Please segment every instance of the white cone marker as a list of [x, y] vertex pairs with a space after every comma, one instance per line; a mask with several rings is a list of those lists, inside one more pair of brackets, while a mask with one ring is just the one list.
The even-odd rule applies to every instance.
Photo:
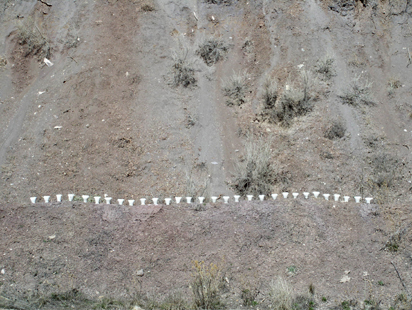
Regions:
[[253, 195], [247, 195], [247, 197], [248, 201], [252, 201], [253, 197]]
[[344, 196], [343, 199], [344, 197], [344, 202], [349, 202], [350, 196]]
[[314, 191], [313, 194], [316, 199], [319, 195], [320, 193], [321, 192]]
[[182, 197], [175, 197], [176, 202], [178, 205], [181, 201]]
[[104, 198], [106, 202], [106, 204], [110, 204], [110, 202], [112, 198], [113, 197], [106, 197]]
[[198, 197], [199, 202], [201, 205], [204, 201], [205, 197]]
[[145, 205], [146, 198], [145, 200], [145, 198], [141, 198], [140, 201], [141, 201], [141, 205]]
[[94, 197], [95, 203], [95, 204], [99, 204], [100, 202], [101, 197], [100, 196], [96, 196]]
[[275, 199], [276, 201], [276, 199], [278, 195], [279, 194], [271, 194], [271, 195], [274, 201]]
[[118, 199], [118, 203], [119, 205], [123, 205], [124, 201], [124, 199]]
[[31, 204], [32, 202], [34, 204], [36, 201], [36, 197], [30, 197]]
[[240, 196], [238, 195], [234, 195], [235, 202], [239, 202], [239, 200]]
[[154, 205], [158, 205], [158, 198], [152, 198], [153, 203]]
[[165, 201], [166, 205], [170, 205], [170, 203], [172, 199], [170, 198], [165, 198]]
[[136, 200], [128, 200], [129, 206], [133, 206], [135, 201]]
[[73, 201], [73, 200], [75, 196], [74, 194], [68, 194], [68, 198], [70, 202]]
[[354, 198], [356, 203], [360, 203], [362, 197], [360, 196], [354, 196]]
[[323, 194], [323, 197], [326, 199], [324, 200], [329, 200], [330, 194]]
[[299, 193], [292, 193], [294, 199], [296, 199], [298, 197]]
[[370, 204], [372, 199], [374, 198], [369, 197], [367, 198], [365, 198], [367, 204]]
[[61, 202], [62, 200], [62, 195], [61, 194], [57, 194], [56, 196], [57, 202]]
[[260, 201], [264, 201], [265, 195], [259, 195], [259, 197]]
[[339, 201], [340, 194], [339, 196], [339, 194], [335, 194], [333, 195], [334, 197], [334, 201], [337, 201], [335, 202]]
[[285, 198], [285, 200], [288, 196], [288, 192], [282, 192], [283, 198]]
[[228, 196], [223, 196], [224, 202], [226, 205], [228, 202], [230, 197]]
[[87, 203], [87, 201], [89, 197], [88, 195], [82, 195], [83, 202], [86, 203]]
[[49, 203], [50, 196], [43, 196], [43, 198], [45, 202], [45, 203]]
[[191, 202], [192, 197], [186, 197], [186, 200], [189, 205]]
[[211, 197], [213, 203], [217, 203], [216, 202], [218, 198], [219, 197], [214, 196]]

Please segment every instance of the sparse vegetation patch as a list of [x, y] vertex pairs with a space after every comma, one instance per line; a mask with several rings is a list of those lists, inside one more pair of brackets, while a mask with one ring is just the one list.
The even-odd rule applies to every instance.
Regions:
[[18, 35], [20, 44], [26, 46], [25, 57], [32, 55], [38, 55], [39, 57], [43, 57], [50, 58], [50, 48], [49, 43], [32, 18], [28, 17], [23, 23], [18, 24]]
[[193, 58], [191, 57], [189, 49], [182, 49], [172, 54], [173, 62], [172, 70], [173, 76], [172, 86], [177, 87], [181, 85], [184, 87], [195, 86], [197, 81], [195, 77], [194, 62]]
[[229, 49], [229, 47], [223, 40], [214, 38], [209, 38], [199, 45], [199, 47], [197, 51], [197, 53], [204, 61], [208, 66], [211, 66], [219, 61], [224, 59], [225, 56]]
[[256, 196], [261, 194], [270, 192], [276, 180], [276, 175], [274, 166], [271, 160], [270, 142], [266, 142], [263, 140], [259, 140], [255, 141], [248, 141], [245, 148], [246, 148], [244, 158], [237, 164], [233, 183], [232, 184], [232, 188], [240, 195], [244, 195], [251, 194]]
[[342, 121], [338, 120], [333, 120], [326, 128], [324, 133], [324, 137], [331, 140], [340, 139], [344, 137], [346, 130], [346, 128]]
[[366, 80], [361, 80], [361, 75], [356, 76], [350, 84], [348, 89], [346, 90], [344, 94], [339, 96], [342, 102], [342, 103], [354, 106], [366, 105], [370, 106], [375, 104], [371, 98], [371, 88], [372, 84]]
[[248, 87], [248, 79], [249, 75], [245, 72], [234, 73], [232, 76], [225, 80], [223, 80], [222, 92], [227, 98], [225, 103], [229, 106], [240, 106], [246, 102], [246, 95]]
[[336, 73], [334, 67], [334, 59], [330, 57], [325, 57], [324, 59], [318, 60], [318, 62], [316, 68], [316, 72], [320, 74], [323, 80], [330, 80], [334, 75], [335, 77]]

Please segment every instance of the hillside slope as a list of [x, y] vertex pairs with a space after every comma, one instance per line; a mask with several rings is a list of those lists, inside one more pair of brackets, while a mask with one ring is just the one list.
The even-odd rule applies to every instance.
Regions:
[[[384, 202], [410, 199], [410, 171], [411, 107], [407, 97], [411, 94], [410, 55], [410, 4], [406, 1], [297, 1], [255, 2], [235, 1], [219, 4], [191, 1], [101, 1], [97, 2], [21, 1], [4, 1], [0, 18], [2, 24], [0, 54], [3, 60], [0, 72], [1, 122], [3, 129], [0, 136], [1, 196], [4, 202], [27, 202], [27, 197], [70, 192], [93, 195], [107, 193], [113, 196], [131, 197], [175, 195], [217, 195], [231, 193], [235, 163], [241, 158], [245, 141], [260, 137], [272, 143], [272, 160], [276, 166], [276, 178], [271, 180], [273, 190], [313, 190], [377, 196]], [[227, 106], [221, 82], [244, 69], [248, 74], [246, 91], [241, 106]], [[309, 109], [289, 111], [290, 107], [279, 107], [280, 99], [291, 89], [299, 92], [302, 87], [301, 71], [309, 72]], [[184, 54], [193, 63], [195, 86], [172, 87], [174, 56]], [[222, 60], [206, 65], [196, 52], [206, 39], [220, 40], [229, 49]], [[264, 106], [264, 82], [271, 78], [277, 83], [278, 110]], [[46, 55], [55, 64], [49, 68], [42, 61]], [[286, 117], [289, 126], [285, 127], [279, 116]], [[358, 82], [353, 89], [350, 84], [356, 77]]]

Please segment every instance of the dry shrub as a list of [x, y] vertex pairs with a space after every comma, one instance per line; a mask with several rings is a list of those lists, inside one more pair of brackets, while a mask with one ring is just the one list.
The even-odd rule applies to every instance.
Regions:
[[279, 123], [281, 126], [288, 127], [292, 124], [294, 118], [305, 115], [310, 112], [313, 108], [313, 104], [311, 100], [311, 95], [310, 93], [313, 82], [311, 74], [304, 70], [301, 74], [301, 81], [300, 85], [296, 87], [292, 86], [285, 90], [281, 97], [277, 101], [271, 118], [272, 122]]
[[43, 57], [50, 58], [50, 48], [49, 44], [46, 39], [40, 31], [33, 18], [29, 17], [23, 22], [18, 24], [18, 36], [20, 44], [26, 46], [25, 57], [32, 55], [38, 55], [39, 57]]
[[388, 81], [388, 96], [391, 96], [396, 92], [394, 91], [402, 86], [402, 84], [399, 79], [397, 79], [393, 77], [391, 77]]
[[220, 291], [223, 285], [222, 271], [220, 266], [216, 264], [212, 263], [209, 266], [202, 261], [193, 261], [193, 268], [194, 270], [192, 274], [193, 280], [192, 278], [191, 286], [194, 297], [194, 305], [196, 309], [219, 309], [223, 307], [221, 300]]
[[0, 57], [0, 68], [5, 67], [7, 64], [7, 59], [5, 57], [1, 56]]
[[205, 0], [206, 3], [211, 4], [215, 4], [219, 5], [221, 4], [228, 5], [228, 6], [232, 4], [232, 0]]
[[180, 50], [172, 54], [173, 62], [172, 70], [173, 78], [172, 85], [177, 88], [180, 84], [184, 87], [195, 86], [197, 81], [195, 77], [194, 60], [193, 56], [191, 54], [189, 49], [185, 48], [181, 48]]
[[331, 140], [340, 139], [344, 137], [346, 131], [346, 127], [345, 126], [340, 120], [333, 120], [326, 128], [324, 133], [324, 137]]
[[246, 71], [243, 72], [235, 73], [234, 72], [232, 76], [225, 80], [223, 80], [222, 92], [227, 98], [225, 103], [229, 106], [235, 106], [233, 105], [240, 106], [246, 102], [246, 95], [248, 87], [248, 80], [249, 76]]
[[246, 144], [244, 157], [236, 166], [234, 180], [231, 187], [240, 195], [244, 196], [248, 194], [257, 196], [257, 195], [269, 193], [272, 189], [277, 177], [274, 166], [271, 160], [270, 142], [266, 142], [262, 138], [254, 141], [249, 140]]
[[336, 73], [334, 67], [334, 59], [328, 56], [323, 59], [319, 60], [318, 61], [316, 68], [316, 72], [320, 74], [322, 76], [322, 80], [330, 80], [334, 75], [335, 77]]
[[261, 114], [262, 117], [270, 122], [276, 122], [277, 118], [276, 113], [276, 104], [278, 97], [278, 92], [276, 80], [267, 78], [265, 84], [264, 83], [263, 102], [263, 108]]
[[197, 53], [204, 61], [208, 66], [211, 66], [224, 58], [229, 49], [229, 46], [222, 40], [221, 39], [209, 38], [210, 39], [206, 39], [201, 45], [200, 43]]
[[370, 83], [366, 80], [361, 81], [361, 75], [356, 76], [350, 84], [348, 89], [346, 90], [344, 94], [339, 96], [342, 102], [342, 103], [354, 106], [366, 105], [370, 106], [375, 104], [371, 98], [371, 89], [372, 83]]
[[274, 310], [291, 310], [293, 305], [293, 293], [292, 288], [283, 278], [279, 277], [276, 281], [272, 281], [270, 288], [270, 294], [269, 292], [270, 300], [270, 308]]

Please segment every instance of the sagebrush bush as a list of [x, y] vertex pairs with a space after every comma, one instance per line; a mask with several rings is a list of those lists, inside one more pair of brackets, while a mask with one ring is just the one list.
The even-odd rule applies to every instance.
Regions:
[[283, 278], [279, 277], [276, 281], [272, 281], [270, 288], [269, 299], [270, 297], [270, 308], [274, 310], [292, 310], [293, 302], [293, 293], [292, 288]]
[[194, 261], [193, 266], [194, 270], [192, 274], [193, 280], [192, 278], [191, 286], [194, 297], [194, 303], [195, 309], [219, 309], [223, 307], [221, 300], [221, 289], [223, 285], [222, 271], [220, 266], [216, 264], [212, 263], [209, 266], [202, 261]]
[[180, 84], [184, 87], [195, 86], [197, 82], [195, 77], [194, 60], [192, 57], [189, 49], [184, 48], [172, 54], [173, 62], [172, 70], [173, 78], [172, 85], [177, 88]]
[[262, 194], [270, 193], [276, 180], [276, 173], [271, 158], [270, 142], [266, 142], [262, 139], [254, 141], [247, 141], [245, 148], [245, 154], [243, 160], [238, 162], [235, 168], [235, 175], [232, 184], [232, 188], [240, 195], [244, 196], [250, 194], [256, 196]]
[[344, 94], [339, 96], [342, 102], [342, 103], [354, 106], [364, 105], [368, 105], [370, 106], [375, 104], [371, 98], [371, 90], [372, 84], [366, 80], [362, 80], [360, 75], [354, 78], [350, 84], [348, 89], [344, 93]]
[[303, 71], [301, 74], [301, 80], [298, 86], [288, 86], [280, 97], [277, 91], [277, 87], [275, 81], [270, 81], [265, 84], [263, 109], [261, 114], [263, 118], [272, 123], [276, 123], [282, 126], [287, 127], [291, 125], [294, 118], [305, 115], [313, 109], [313, 104], [311, 100], [311, 88], [313, 84], [313, 78], [309, 72]]
[[331, 140], [339, 139], [343, 138], [346, 132], [346, 128], [344, 124], [339, 120], [333, 120], [326, 128], [324, 132], [324, 137]]
[[323, 80], [329, 80], [334, 76], [336, 75], [334, 67], [334, 59], [330, 57], [326, 57], [323, 59], [318, 60], [316, 68], [316, 72], [320, 74], [321, 75]]
[[40, 57], [44, 57], [49, 58], [50, 56], [50, 47], [48, 42], [39, 29], [32, 18], [28, 16], [24, 22], [18, 24], [18, 36], [20, 44], [26, 46], [25, 57], [32, 55], [36, 55]]
[[249, 76], [246, 71], [243, 72], [235, 73], [230, 77], [224, 80], [223, 81], [222, 92], [227, 98], [225, 103], [229, 106], [235, 106], [233, 105], [240, 106], [246, 102], [246, 95], [248, 88], [248, 80]]
[[276, 113], [276, 104], [278, 97], [278, 92], [276, 80], [267, 78], [265, 82], [263, 92], [263, 108], [261, 114], [264, 119], [269, 121], [270, 122], [276, 122], [277, 118]]
[[223, 40], [214, 38], [210, 38], [205, 40], [200, 44], [198, 49], [196, 53], [201, 57], [208, 66], [211, 66], [219, 61], [224, 59], [225, 56], [229, 49], [229, 47]]

